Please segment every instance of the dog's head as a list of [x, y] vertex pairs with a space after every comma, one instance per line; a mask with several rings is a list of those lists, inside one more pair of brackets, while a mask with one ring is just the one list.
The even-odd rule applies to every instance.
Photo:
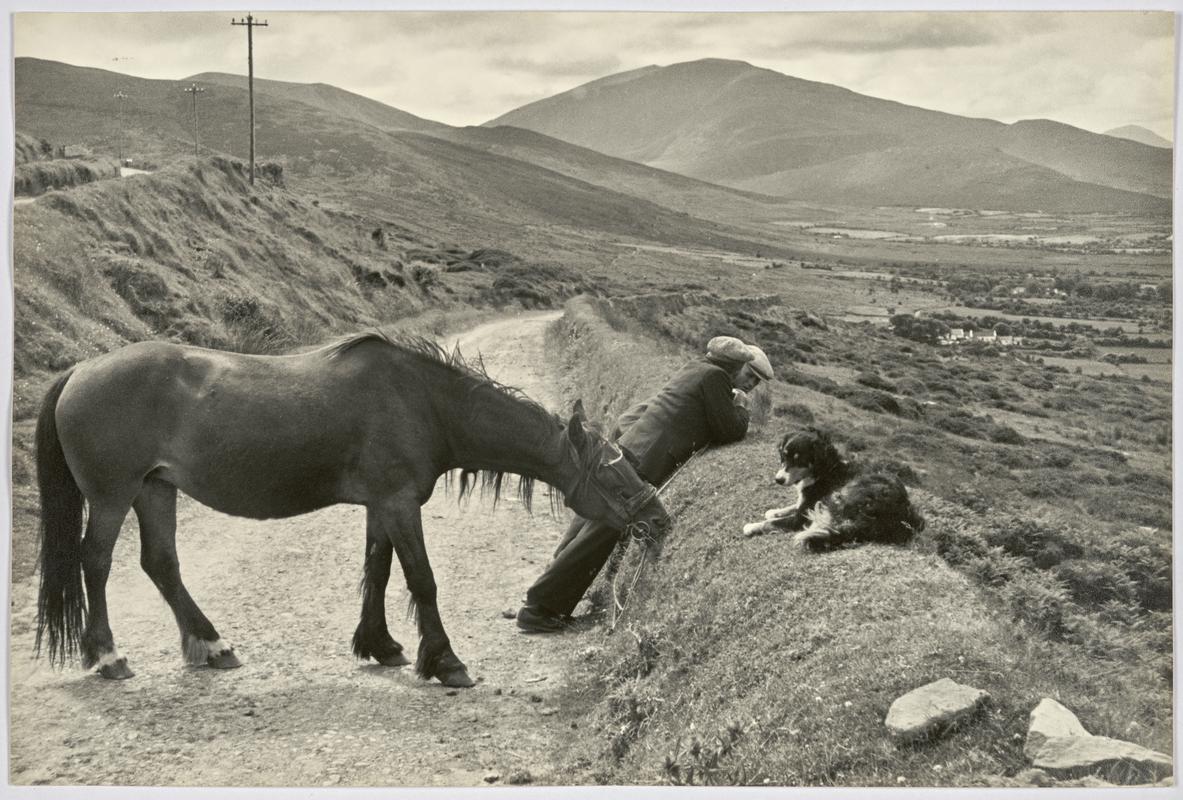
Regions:
[[812, 426], [784, 435], [778, 448], [781, 466], [775, 477], [777, 484], [790, 485], [817, 477], [827, 472], [840, 461], [840, 455], [826, 432]]

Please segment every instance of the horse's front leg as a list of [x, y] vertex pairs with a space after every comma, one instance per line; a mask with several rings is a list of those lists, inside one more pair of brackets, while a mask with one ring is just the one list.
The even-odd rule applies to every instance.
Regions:
[[424, 544], [420, 507], [413, 494], [403, 494], [369, 507], [370, 518], [389, 539], [402, 567], [416, 613], [421, 638], [415, 670], [424, 678], [436, 677], [446, 686], [469, 687], [475, 685], [464, 665], [453, 652], [440, 617], [437, 604], [437, 589]]

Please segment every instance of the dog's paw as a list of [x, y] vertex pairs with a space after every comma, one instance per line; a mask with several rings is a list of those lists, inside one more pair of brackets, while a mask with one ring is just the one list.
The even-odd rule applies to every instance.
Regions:
[[743, 535], [750, 538], [751, 537], [763, 534], [765, 531], [765, 527], [764, 523], [752, 523], [746, 524], [743, 528]]
[[764, 515], [764, 519], [768, 521], [779, 519], [788, 516], [797, 510], [796, 507], [787, 507], [783, 508], [776, 508], [767, 510]]

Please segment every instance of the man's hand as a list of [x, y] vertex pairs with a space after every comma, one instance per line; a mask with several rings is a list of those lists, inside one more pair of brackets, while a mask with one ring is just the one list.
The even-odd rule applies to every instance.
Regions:
[[733, 402], [735, 406], [742, 408], [746, 410], [750, 410], [750, 396], [744, 391], [737, 389], [732, 389], [733, 398]]

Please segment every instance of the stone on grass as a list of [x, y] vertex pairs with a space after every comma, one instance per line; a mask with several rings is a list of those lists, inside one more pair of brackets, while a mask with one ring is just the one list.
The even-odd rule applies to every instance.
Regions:
[[1152, 782], [1173, 774], [1173, 761], [1169, 756], [1132, 743], [1101, 736], [1055, 736], [1044, 741], [1032, 758], [1033, 765], [1059, 778], [1100, 774], [1109, 780], [1122, 784]]
[[1051, 698], [1044, 698], [1032, 712], [1024, 752], [1035, 766], [1058, 778], [1087, 778], [1100, 775], [1122, 784], [1153, 782], [1173, 774], [1173, 763], [1171, 757], [1129, 742], [1090, 734], [1071, 711]]
[[483, 777], [484, 782], [489, 783], [495, 783], [501, 779], [501, 774], [496, 771], [488, 771]]
[[1031, 713], [1029, 719], [1029, 727], [1023, 752], [1029, 759], [1034, 758], [1043, 744], [1050, 738], [1080, 736], [1090, 736], [1073, 712], [1052, 698], [1043, 698]]
[[1051, 785], [1055, 782], [1046, 772], [1040, 769], [1032, 768], [1028, 768], [1015, 775], [1015, 782], [1022, 785], [1028, 785], [1042, 787]]
[[889, 708], [885, 724], [892, 735], [905, 740], [924, 738], [950, 728], [975, 713], [989, 698], [988, 693], [976, 688], [959, 684], [948, 678], [942, 679], [918, 688], [896, 699]]
[[507, 782], [512, 785], [523, 785], [533, 783], [533, 776], [528, 770], [523, 769], [513, 771], [509, 774]]

